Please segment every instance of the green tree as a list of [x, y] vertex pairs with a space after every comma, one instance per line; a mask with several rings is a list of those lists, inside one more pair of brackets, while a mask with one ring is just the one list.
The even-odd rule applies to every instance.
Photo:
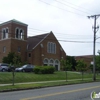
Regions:
[[[98, 75], [98, 72], [100, 72], [100, 55], [97, 56], [95, 56], [95, 62], [96, 60], [95, 65], [95, 70]], [[89, 67], [93, 74], [93, 64], [90, 64], [90, 67]]]
[[9, 53], [6, 57], [3, 57], [2, 62], [4, 63], [13, 64], [13, 62], [14, 54], [16, 53], [10, 52]]
[[84, 72], [85, 71], [87, 70], [87, 66], [85, 62], [82, 60], [78, 60], [77, 63], [76, 70], [81, 72], [82, 74], [82, 81], [84, 77], [83, 78]]
[[5, 57], [3, 57], [2, 61], [3, 63], [7, 63], [10, 64], [15, 65], [15, 63], [14, 59], [16, 58], [16, 63], [18, 66], [20, 62], [21, 64], [21, 57], [13, 52], [9, 52], [9, 54]]
[[96, 57], [96, 71], [100, 72], [100, 55], [99, 55], [97, 56]]
[[63, 59], [61, 60], [61, 64], [63, 67], [64, 72], [65, 70], [66, 76], [66, 82], [68, 78], [67, 75], [68, 77], [67, 72], [67, 71], [72, 70], [72, 65], [70, 61], [65, 59]]
[[15, 81], [14, 83], [15, 79], [15, 68], [21, 64], [21, 58], [18, 54], [11, 52], [5, 57], [4, 57], [2, 61], [4, 62], [2, 63], [6, 63], [10, 64], [11, 69], [12, 73], [12, 85], [14, 86]]
[[93, 74], [93, 64], [90, 64], [89, 68], [88, 68]]
[[68, 65], [70, 65], [70, 69], [68, 67], [68, 70], [76, 70], [75, 68], [76, 64], [76, 60], [75, 60], [74, 56], [67, 56], [66, 59]]
[[66, 56], [66, 59], [62, 59], [61, 62], [61, 64], [63, 68], [62, 68], [64, 71], [67, 65], [67, 70], [71, 70], [69, 71], [73, 70], [77, 70], [75, 68], [76, 64], [77, 64], [75, 59], [74, 56]]
[[67, 80], [67, 72], [66, 61], [65, 59], [61, 59], [61, 67], [62, 65], [64, 72], [65, 70], [66, 78], [66, 82]]

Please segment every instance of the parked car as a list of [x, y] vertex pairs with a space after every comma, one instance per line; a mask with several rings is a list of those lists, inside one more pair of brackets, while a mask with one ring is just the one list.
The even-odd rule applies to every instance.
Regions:
[[15, 71], [15, 67], [13, 66], [9, 66], [8, 71], [9, 72]]
[[8, 70], [9, 66], [8, 68], [9, 64], [4, 63], [0, 63], [0, 70], [1, 72], [5, 72], [8, 71]]
[[33, 70], [34, 66], [30, 64], [26, 64], [26, 65], [21, 66], [23, 67], [17, 68], [14, 70], [17, 72], [33, 72]]

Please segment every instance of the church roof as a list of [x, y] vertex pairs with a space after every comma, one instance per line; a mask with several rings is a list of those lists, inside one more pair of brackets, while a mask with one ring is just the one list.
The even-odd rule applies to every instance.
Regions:
[[50, 33], [47, 33], [45, 34], [33, 36], [28, 38], [28, 50], [32, 50], [33, 49], [45, 39]]
[[28, 25], [22, 22], [15, 19], [12, 19], [12, 20], [5, 22], [1, 23], [0, 26], [3, 25], [11, 23], [15, 23], [20, 24], [25, 26], [29, 26]]

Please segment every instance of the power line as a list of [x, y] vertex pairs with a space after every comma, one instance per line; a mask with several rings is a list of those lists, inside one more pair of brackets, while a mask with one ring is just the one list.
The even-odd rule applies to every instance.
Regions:
[[[72, 40], [73, 39], [73, 40], [84, 40], [85, 41], [85, 40], [91, 40], [91, 38], [90, 37], [82, 37], [82, 36], [80, 37], [67, 36], [67, 35], [63, 35], [62, 37], [61, 35], [56, 35], [56, 34], [54, 34], [57, 37], [57, 39], [67, 39], [68, 41], [69, 39]], [[38, 35], [38, 34], [34, 34], [34, 35], [32, 33], [27, 33], [30, 34], [31, 37], [32, 35], [35, 36], [35, 35]], [[40, 34], [39, 34], [40, 35]]]
[[52, 6], [61, 10], [69, 12], [77, 15], [84, 16], [84, 15], [77, 13], [64, 9], [57, 6], [51, 4], [43, 1], [41, 0], [39, 0], [39, 1], [51, 6]]
[[[68, 34], [57, 32], [52, 32], [54, 33], [62, 35], [67, 35], [80, 36], [88, 36], [89, 37], [93, 35], [82, 35], [76, 34], [78, 35], [72, 34]], [[49, 32], [46, 30], [37, 29], [33, 28], [29, 28], [29, 29], [38, 31], [43, 32]]]
[[[64, 42], [68, 42], [81, 43], [93, 43], [93, 41], [76, 41], [64, 40], [58, 39], [58, 41]], [[40, 37], [37, 37], [41, 35], [36, 35], [38, 36], [32, 36], [28, 38], [33, 38], [34, 39], [35, 38], [40, 39], [44, 39]], [[56, 40], [54, 39], [45, 39], [48, 40]], [[100, 43], [100, 42], [96, 42], [99, 43]]]
[[[58, 39], [57, 40], [63, 42], [67, 42], [80, 43], [93, 43], [93, 41], [74, 41], [66, 40], [62, 39], [64, 40]], [[45, 38], [37, 37], [40, 35], [37, 35], [35, 36], [28, 37], [30, 38], [33, 37], [31, 38], [43, 39]], [[56, 39], [45, 39], [48, 40], [54, 40]], [[26, 35], [19, 35], [22, 36], [28, 36]], [[13, 33], [9, 33], [7, 34], [11, 34]], [[13, 37], [11, 38], [15, 38], [15, 39], [17, 38]], [[100, 42], [96, 42], [99, 43], [100, 43]], [[8, 37], [9, 37], [9, 36], [8, 35]], [[6, 37], [6, 39], [7, 39], [7, 38]], [[2, 40], [3, 40], [3, 39], [2, 38]]]
[[72, 7], [66, 4], [56, 0], [53, 0], [61, 4], [69, 7], [78, 11], [82, 11], [81, 12], [89, 14], [89, 13], [81, 10], [74, 7]]
[[84, 7], [80, 6], [78, 6], [72, 3], [65, 0], [60, 0], [63, 1], [74, 6], [78, 7], [91, 12], [94, 13], [92, 12], [97, 13], [93, 11]]
[[[53, 32], [55, 33], [57, 38], [67, 39], [91, 39], [89, 35], [79, 35], [69, 34], [59, 33]], [[31, 31], [36, 30], [43, 31], [44, 33], [44, 31], [48, 33], [50, 33], [44, 30], [37, 29], [29, 28], [33, 30]], [[36, 35], [38, 34], [29, 33], [28, 31], [28, 34]], [[2, 32], [1, 30], [0, 32]], [[9, 32], [9, 34], [10, 34], [10, 33]], [[62, 38], [62, 36], [63, 36], [63, 37]], [[84, 37], [85, 36], [87, 37]], [[67, 38], [65, 38], [65, 37], [66, 37]]]
[[[66, 35], [71, 36], [78, 36], [78, 37], [82, 36], [83, 37], [84, 36], [89, 37], [93, 35], [83, 35], [75, 34], [77, 35], [73, 34], [69, 34], [57, 32], [52, 32], [55, 33], [57, 36], [57, 34], [63, 36], [61, 35], [65, 35], [68, 36]], [[37, 31], [49, 33], [49, 31], [45, 30], [38, 29], [34, 28], [29, 28], [27, 29], [31, 29], [32, 33], [34, 30]], [[38, 34], [33, 34], [36, 35]], [[1, 30], [0, 32], [2, 32]]]

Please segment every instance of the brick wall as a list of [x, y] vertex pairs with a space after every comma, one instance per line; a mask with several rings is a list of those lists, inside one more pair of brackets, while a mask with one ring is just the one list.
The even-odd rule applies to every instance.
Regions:
[[[5, 40], [0, 40], [0, 64], [2, 62], [2, 58], [8, 55], [8, 54], [11, 50], [11, 40], [9, 39]], [[3, 51], [3, 47], [7, 47], [6, 48], [5, 54]]]
[[[15, 22], [11, 22], [9, 23], [5, 23], [1, 25], [0, 26], [0, 62], [2, 62], [2, 59], [5, 55], [6, 57], [9, 52], [13, 52], [18, 53], [21, 57], [21, 58], [24, 63], [27, 59], [27, 54], [26, 56], [27, 48], [27, 25], [25, 25], [19, 24]], [[20, 40], [15, 38], [15, 32], [16, 28], [19, 28], [24, 30], [24, 40]], [[8, 35], [8, 39], [6, 39], [2, 40], [2, 30], [3, 28], [7, 28], [8, 26], [9, 31]], [[3, 53], [3, 49], [4, 45], [6, 47], [6, 51], [7, 52]], [[18, 47], [20, 47], [20, 52], [18, 52]]]
[[[33, 51], [32, 49], [31, 56], [32, 54], [31, 58], [28, 59], [28, 61], [35, 65], [43, 65], [43, 60], [46, 58], [51, 59], [51, 58], [55, 60], [56, 59], [58, 59], [60, 61], [62, 57], [65, 58], [66, 56], [66, 54], [63, 49], [61, 51], [61, 46], [53, 34], [49, 34], [49, 36], [48, 36], [35, 48], [34, 49]], [[56, 53], [55, 54], [49, 53], [47, 51], [47, 44], [48, 42], [52, 42], [56, 44]], [[41, 47], [41, 43], [43, 46], [44, 47]]]

